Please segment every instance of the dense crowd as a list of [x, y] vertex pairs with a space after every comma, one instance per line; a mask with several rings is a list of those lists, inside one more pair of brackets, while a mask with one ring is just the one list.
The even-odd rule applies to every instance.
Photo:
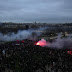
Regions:
[[20, 43], [20, 45], [15, 45], [16, 42], [12, 42], [4, 44], [5, 45], [0, 45], [0, 72], [6, 72], [7, 70], [11, 72], [72, 72], [72, 56], [69, 54], [67, 54], [67, 50], [64, 49], [63, 51], [63, 49], [61, 50], [54, 49], [45, 47], [42, 47], [34, 45], [32, 41], [27, 41], [24, 43]]

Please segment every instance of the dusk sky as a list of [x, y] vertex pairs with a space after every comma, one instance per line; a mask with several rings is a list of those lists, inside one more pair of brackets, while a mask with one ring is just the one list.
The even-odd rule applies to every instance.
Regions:
[[60, 23], [64, 22], [64, 23], [68, 22], [72, 22], [72, 0], [0, 0], [0, 22], [36, 22], [34, 21], [41, 22], [53, 23], [57, 23], [62, 22]]

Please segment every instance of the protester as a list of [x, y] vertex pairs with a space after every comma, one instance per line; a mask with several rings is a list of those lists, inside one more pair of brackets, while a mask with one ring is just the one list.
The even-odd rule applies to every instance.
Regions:
[[72, 70], [71, 71], [72, 67], [72, 56], [66, 52], [68, 51], [64, 49], [65, 50], [60, 50], [44, 47], [42, 47], [34, 45], [33, 41], [29, 40], [25, 40], [27, 41], [23, 41], [21, 45], [21, 42], [20, 45], [18, 45], [17, 47], [16, 42], [12, 42], [4, 44], [5, 45], [0, 45], [0, 72], [5, 72], [5, 70], [12, 70], [14, 72], [71, 72]]

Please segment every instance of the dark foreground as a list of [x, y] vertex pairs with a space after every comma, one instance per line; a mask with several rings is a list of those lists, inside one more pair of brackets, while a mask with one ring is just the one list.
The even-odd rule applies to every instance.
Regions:
[[[29, 41], [25, 43], [23, 43], [20, 45], [15, 45], [15, 42], [11, 43], [3, 44], [5, 45], [0, 45], [0, 72], [8, 72], [6, 71], [15, 72], [72, 72], [72, 55], [68, 54], [66, 49], [59, 50], [55, 49], [54, 49], [43, 47], [33, 45], [33, 43]], [[5, 50], [5, 53], [2, 52]]]

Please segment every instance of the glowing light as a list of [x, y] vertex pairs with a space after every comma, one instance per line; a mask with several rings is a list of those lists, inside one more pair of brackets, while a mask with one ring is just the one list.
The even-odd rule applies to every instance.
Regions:
[[40, 45], [39, 41], [36, 45]]
[[46, 42], [44, 39], [42, 39], [35, 44], [41, 46], [46, 46], [47, 43]]
[[72, 55], [72, 51], [67, 51], [68, 54]]

